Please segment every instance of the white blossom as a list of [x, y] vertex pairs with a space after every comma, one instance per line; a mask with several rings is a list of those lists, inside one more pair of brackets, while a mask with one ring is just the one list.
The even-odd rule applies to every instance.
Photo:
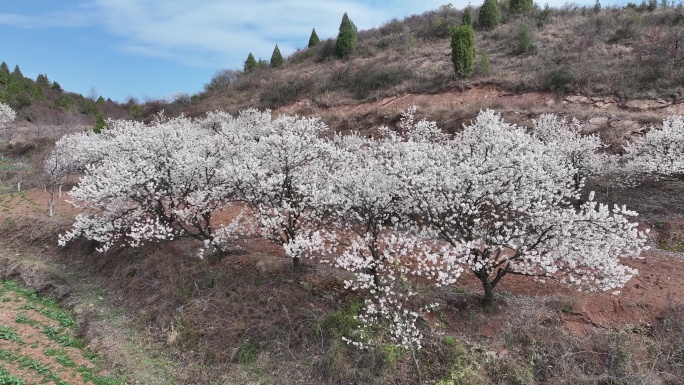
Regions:
[[664, 120], [661, 129], [653, 129], [646, 133], [644, 137], [625, 146], [626, 174], [644, 177], [648, 176], [657, 178], [668, 177], [684, 177], [684, 116], [673, 116]]
[[0, 128], [3, 128], [5, 124], [11, 122], [15, 119], [16, 115], [16, 112], [9, 106], [5, 104], [0, 102]]

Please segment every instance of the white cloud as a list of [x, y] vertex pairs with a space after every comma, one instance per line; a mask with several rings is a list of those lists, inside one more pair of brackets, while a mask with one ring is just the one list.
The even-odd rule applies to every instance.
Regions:
[[80, 27], [92, 24], [91, 15], [80, 9], [75, 11], [61, 11], [49, 12], [39, 16], [29, 15], [24, 15], [13, 13], [0, 13], [0, 25], [6, 25], [20, 28], [39, 29], [46, 28], [69, 27]]

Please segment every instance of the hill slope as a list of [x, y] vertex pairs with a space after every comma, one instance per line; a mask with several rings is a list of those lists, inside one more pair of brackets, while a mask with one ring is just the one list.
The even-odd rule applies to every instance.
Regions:
[[[307, 115], [336, 107], [335, 115], [351, 106], [378, 101], [407, 94], [457, 93], [474, 88], [491, 87], [509, 93], [546, 92], [552, 98], [571, 94], [612, 99], [623, 104], [632, 99], [660, 101], [667, 105], [684, 103], [684, 7], [659, 8], [650, 11], [646, 8], [612, 8], [595, 11], [586, 7], [568, 6], [561, 9], [535, 9], [524, 15], [512, 15], [504, 9], [502, 24], [491, 30], [476, 28], [477, 63], [473, 76], [465, 80], [456, 79], [450, 59], [450, 28], [460, 22], [463, 11], [445, 5], [437, 10], [399, 20], [392, 20], [377, 28], [359, 32], [357, 46], [349, 57], [340, 60], [334, 56], [335, 39], [328, 39], [311, 48], [301, 50], [288, 57], [284, 65], [276, 69], [266, 67], [247, 72], [223, 70], [205, 86], [205, 91], [189, 100], [173, 105], [169, 109], [193, 115], [218, 108], [233, 112], [250, 107], [277, 109], [289, 105], [287, 111]], [[428, 118], [447, 123], [471, 117], [479, 108], [465, 113], [452, 107], [450, 111], [426, 112]], [[523, 54], [516, 53], [517, 38], [523, 25], [532, 32], [532, 46]], [[377, 117], [354, 116], [343, 117], [357, 128], [371, 127], [378, 123]], [[538, 112], [564, 112], [558, 103]], [[490, 69], [481, 64], [482, 55], [489, 57]], [[498, 106], [484, 103], [481, 108]], [[396, 115], [383, 120], [396, 120]]]

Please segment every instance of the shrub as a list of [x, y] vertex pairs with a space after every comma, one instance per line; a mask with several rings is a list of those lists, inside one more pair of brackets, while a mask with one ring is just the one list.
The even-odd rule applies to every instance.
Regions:
[[304, 91], [304, 86], [296, 79], [278, 85], [274, 87], [270, 87], [264, 90], [260, 95], [260, 104], [266, 108], [273, 108], [283, 106], [297, 101], [299, 95]]
[[526, 24], [521, 24], [519, 31], [516, 38], [516, 43], [514, 53], [518, 55], [527, 53], [531, 53], [534, 49], [532, 35], [529, 29]]
[[233, 70], [225, 69], [217, 72], [212, 78], [209, 83], [204, 85], [205, 91], [217, 91], [225, 88], [236, 82], [240, 74], [238, 70]]
[[371, 64], [357, 69], [349, 78], [346, 87], [353, 92], [355, 98], [361, 100], [368, 98], [374, 91], [385, 90], [398, 85], [406, 80], [411, 78], [412, 74], [411, 69], [401, 65], [387, 66], [383, 65]]
[[550, 91], [554, 91], [561, 94], [569, 90], [571, 86], [576, 80], [574, 76], [568, 67], [564, 66], [551, 69], [544, 77], [543, 84], [543, 88], [544, 88]]
[[316, 48], [317, 48], [317, 54], [316, 59], [315, 57], [316, 62], [322, 62], [334, 58], [336, 51], [336, 42], [331, 39], [327, 39], [319, 44]]
[[478, 73], [485, 75], [490, 73], [491, 71], [491, 63], [489, 58], [487, 54], [486, 53], [482, 53], [480, 57], [480, 60], [478, 64]]
[[485, 29], [489, 29], [493, 28], [497, 26], [501, 20], [501, 13], [498, 4], [496, 0], [485, 0], [479, 12], [478, 21], [480, 26]]
[[348, 17], [347, 13], [344, 13], [339, 29], [339, 33], [336, 41], [336, 45], [335, 54], [339, 57], [346, 57], [351, 53], [357, 42], [357, 29], [353, 22]]
[[73, 103], [72, 99], [65, 95], [60, 95], [55, 99], [54, 103], [55, 107], [62, 109], [66, 109], [70, 108], [73, 104]]
[[457, 12], [451, 4], [441, 6], [437, 11], [426, 13], [427, 20], [420, 23], [420, 28], [417, 35], [420, 37], [427, 39], [439, 39], [448, 38], [454, 25], [458, 24]]
[[471, 75], [474, 67], [475, 51], [474, 32], [472, 26], [464, 24], [453, 28], [451, 42], [451, 55], [452, 61], [456, 75], [460, 78], [466, 78]]

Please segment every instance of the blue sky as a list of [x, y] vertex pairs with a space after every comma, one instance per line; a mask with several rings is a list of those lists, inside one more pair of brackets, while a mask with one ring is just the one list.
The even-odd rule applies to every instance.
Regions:
[[[276, 43], [284, 56], [306, 46], [312, 27], [322, 39], [336, 36], [342, 14], [346, 11], [359, 29], [378, 27], [389, 20], [435, 9], [449, 1], [441, 0], [410, 1], [366, 0], [345, 1], [339, 0], [283, 0], [243, 1], [227, 0], [26, 0], [0, 1], [0, 61], [5, 61], [12, 69], [18, 64], [24, 75], [34, 79], [40, 73], [46, 74], [50, 80], [56, 80], [66, 90], [89, 95], [93, 89], [100, 96], [123, 102], [131, 96], [143, 101], [147, 98], [169, 98], [178, 93], [193, 94], [200, 91], [219, 69], [240, 69], [250, 50], [258, 58], [269, 59]], [[468, 0], [456, 0], [451, 2], [457, 9], [468, 5]], [[564, 0], [550, 0], [550, 6], [561, 6]], [[595, 0], [581, 0], [578, 4], [593, 4]]]

